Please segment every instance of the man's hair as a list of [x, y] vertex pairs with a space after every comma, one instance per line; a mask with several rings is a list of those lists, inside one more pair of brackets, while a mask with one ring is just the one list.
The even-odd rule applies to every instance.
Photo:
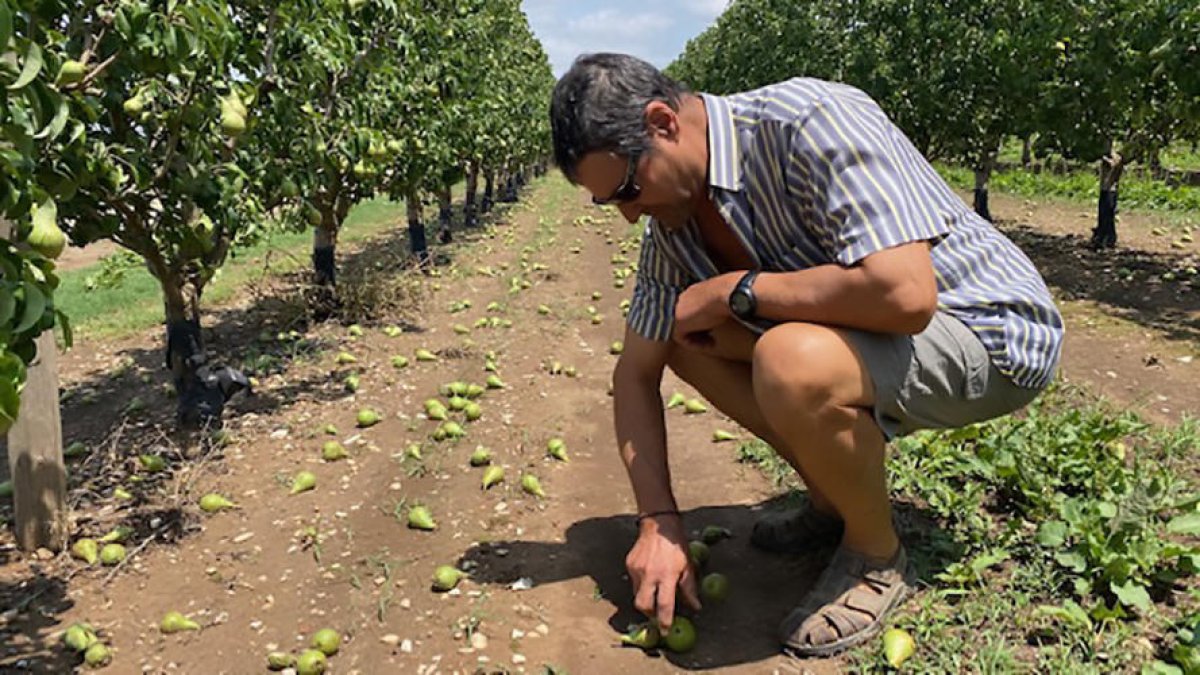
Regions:
[[576, 59], [568, 72], [556, 83], [551, 100], [550, 115], [556, 164], [570, 181], [577, 182], [577, 166], [582, 157], [593, 151], [611, 151], [625, 156], [644, 153], [650, 146], [644, 114], [647, 104], [656, 101], [664, 101], [678, 112], [682, 97], [689, 89], [676, 82], [645, 61], [629, 55], [612, 53], [583, 54]]

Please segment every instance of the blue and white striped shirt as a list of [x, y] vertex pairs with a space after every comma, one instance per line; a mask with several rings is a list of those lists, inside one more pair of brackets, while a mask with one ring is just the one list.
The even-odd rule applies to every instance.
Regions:
[[[997, 368], [1021, 387], [1041, 388], [1053, 378], [1060, 356], [1064, 324], [1037, 269], [1019, 248], [963, 202], [870, 97], [852, 86], [807, 78], [799, 78], [726, 97], [702, 94], [708, 117], [710, 194], [716, 207], [761, 271], [790, 271], [834, 263], [850, 267], [872, 253], [912, 241], [930, 240], [940, 309], [960, 319], [980, 338]], [[721, 273], [707, 253], [695, 220], [673, 233], [651, 221], [645, 231], [628, 322], [637, 333], [651, 340], [669, 340], [678, 296], [689, 285]]]

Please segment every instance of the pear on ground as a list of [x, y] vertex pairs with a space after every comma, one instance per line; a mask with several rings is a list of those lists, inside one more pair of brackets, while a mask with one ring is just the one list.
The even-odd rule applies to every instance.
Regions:
[[177, 611], [168, 611], [162, 618], [159, 625], [160, 631], [165, 634], [170, 634], [183, 631], [200, 630], [200, 625], [196, 622], [187, 618], [181, 613]]
[[499, 482], [503, 481], [505, 472], [503, 468], [497, 465], [490, 465], [484, 470], [481, 482], [482, 489], [486, 490]]
[[538, 478], [534, 474], [526, 474], [522, 475], [521, 482], [522, 489], [527, 493], [539, 498], [545, 498], [546, 494], [543, 489]]

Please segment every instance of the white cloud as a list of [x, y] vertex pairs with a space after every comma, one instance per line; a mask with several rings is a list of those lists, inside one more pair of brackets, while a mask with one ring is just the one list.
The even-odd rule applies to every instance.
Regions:
[[714, 19], [720, 15], [728, 6], [729, 0], [684, 0], [682, 3], [685, 8], [709, 20]]

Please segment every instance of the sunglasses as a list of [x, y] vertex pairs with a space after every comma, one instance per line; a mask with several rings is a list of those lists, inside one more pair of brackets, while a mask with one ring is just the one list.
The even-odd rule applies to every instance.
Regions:
[[636, 153], [629, 156], [627, 170], [623, 181], [608, 198], [593, 197], [592, 202], [597, 205], [604, 205], [627, 202], [637, 199], [641, 191], [641, 186], [634, 180], [640, 158]]

